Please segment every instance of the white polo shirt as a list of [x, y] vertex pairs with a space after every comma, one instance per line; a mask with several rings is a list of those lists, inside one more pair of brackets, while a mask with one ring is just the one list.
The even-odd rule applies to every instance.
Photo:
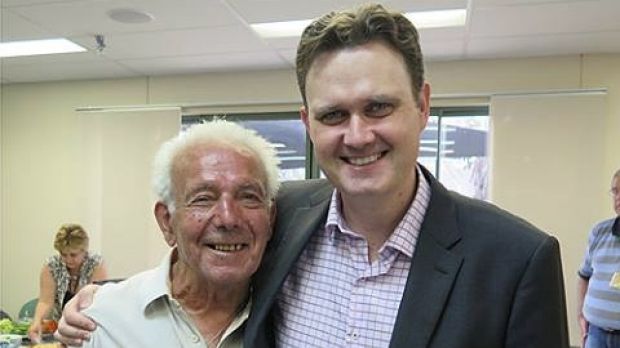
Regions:
[[[135, 275], [119, 283], [103, 285], [96, 293], [93, 304], [83, 311], [97, 323], [97, 328], [91, 335], [90, 341], [84, 343], [83, 347], [100, 347], [104, 348], [119, 347], [207, 347], [207, 343], [182, 307], [170, 294], [169, 276], [172, 249], [164, 258], [158, 267]], [[213, 347], [222, 348], [235, 348], [242, 347], [244, 324], [249, 314], [251, 303], [249, 302], [225, 331], [219, 344]]]

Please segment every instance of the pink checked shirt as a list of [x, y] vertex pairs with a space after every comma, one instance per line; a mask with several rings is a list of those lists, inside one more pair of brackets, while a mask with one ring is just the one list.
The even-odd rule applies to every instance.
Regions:
[[419, 185], [414, 200], [393, 233], [379, 251], [379, 257], [370, 265], [368, 261], [368, 243], [363, 237], [350, 229], [341, 214], [339, 194], [334, 190], [329, 209], [326, 224], [315, 233], [286, 280], [278, 296], [276, 316], [276, 338], [278, 347], [388, 347], [403, 293], [420, 229], [430, 198], [429, 184], [418, 168]]

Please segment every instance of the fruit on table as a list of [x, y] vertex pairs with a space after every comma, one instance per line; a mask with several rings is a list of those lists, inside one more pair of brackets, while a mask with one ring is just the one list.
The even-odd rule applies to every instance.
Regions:
[[12, 331], [14, 326], [11, 320], [6, 318], [1, 320], [0, 321], [0, 334], [10, 334]]
[[57, 327], [58, 326], [56, 320], [46, 319], [42, 321], [42, 329], [43, 333], [52, 333], [56, 331]]
[[13, 322], [9, 319], [4, 319], [0, 320], [0, 334], [9, 334], [26, 335], [30, 324], [22, 322]]

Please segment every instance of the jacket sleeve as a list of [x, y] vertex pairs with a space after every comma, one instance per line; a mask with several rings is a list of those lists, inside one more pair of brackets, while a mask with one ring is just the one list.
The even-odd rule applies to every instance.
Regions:
[[569, 347], [565, 294], [559, 245], [557, 240], [553, 237], [549, 236], [535, 249], [523, 273], [515, 293], [506, 334], [506, 348], [528, 347], [533, 348], [547, 348], [551, 347], [564, 348]]

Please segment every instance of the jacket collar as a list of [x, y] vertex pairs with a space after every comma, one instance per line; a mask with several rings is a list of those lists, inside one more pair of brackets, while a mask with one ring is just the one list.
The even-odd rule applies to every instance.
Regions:
[[431, 186], [431, 196], [428, 208], [421, 228], [420, 235], [408, 277], [391, 340], [390, 347], [426, 347], [438, 323], [462, 264], [464, 258], [453, 250], [460, 240], [461, 235], [456, 222], [456, 208], [450, 193], [430, 175], [426, 169], [422, 169]]

